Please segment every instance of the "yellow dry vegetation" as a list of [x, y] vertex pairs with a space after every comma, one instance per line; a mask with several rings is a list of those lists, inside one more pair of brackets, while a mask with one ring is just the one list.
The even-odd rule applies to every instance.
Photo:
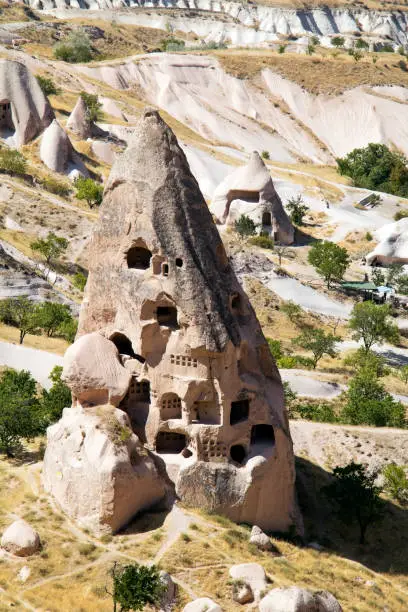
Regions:
[[328, 200], [333, 203], [337, 202], [343, 199], [344, 193], [341, 188], [328, 182], [316, 174], [312, 176], [308, 174], [297, 171], [285, 170], [279, 168], [273, 163], [271, 169], [272, 179], [275, 175], [279, 178], [284, 179], [293, 183], [301, 185], [306, 189], [313, 192], [316, 198], [316, 194], [323, 198]]
[[[70, 344], [65, 340], [61, 338], [55, 338], [42, 335], [37, 335], [27, 334], [24, 339], [24, 346], [58, 354], [63, 355]], [[15, 344], [19, 344], [19, 331], [17, 328], [0, 323], [0, 339], [3, 341]]]

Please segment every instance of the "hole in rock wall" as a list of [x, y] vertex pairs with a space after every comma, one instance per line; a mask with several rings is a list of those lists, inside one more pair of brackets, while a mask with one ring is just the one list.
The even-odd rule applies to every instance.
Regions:
[[150, 403], [150, 385], [149, 381], [144, 380], [142, 381], [135, 381], [133, 390], [132, 399], [138, 402], [143, 402]]
[[262, 216], [262, 225], [270, 227], [272, 225], [271, 214], [270, 212], [264, 212]]
[[178, 454], [183, 451], [186, 447], [186, 437], [185, 435], [173, 432], [158, 432], [156, 439], [156, 452], [160, 453], [169, 454]]
[[173, 419], [177, 419], [182, 417], [182, 409], [181, 398], [177, 394], [173, 393], [168, 393], [163, 395], [161, 402], [161, 418], [164, 420]]
[[11, 103], [7, 100], [0, 102], [0, 137], [6, 138], [12, 135], [15, 131], [15, 127], [13, 122], [12, 115]]
[[147, 270], [150, 266], [150, 262], [152, 254], [147, 248], [139, 246], [131, 247], [127, 253], [127, 262], [128, 268], [143, 270]]
[[175, 328], [178, 326], [177, 319], [177, 310], [175, 307], [165, 306], [159, 306], [157, 309], [157, 320], [160, 326], [165, 326]]
[[209, 401], [195, 401], [193, 407], [193, 420], [203, 424], [217, 425], [220, 424], [220, 410], [218, 405], [213, 402]]
[[168, 276], [169, 272], [169, 265], [165, 263], [165, 264], [162, 265], [162, 273], [164, 276]]
[[132, 344], [129, 338], [125, 335], [116, 331], [109, 339], [114, 343], [118, 350], [120, 354], [129, 356], [133, 358], [137, 358], [137, 357], [133, 350]]
[[234, 314], [238, 314], [240, 312], [241, 308], [241, 298], [240, 294], [236, 293], [233, 293], [231, 297], [231, 309]]
[[252, 427], [251, 434], [251, 444], [275, 444], [275, 439], [274, 430], [272, 426], [267, 424], [260, 424]]
[[244, 399], [243, 400], [239, 400], [231, 402], [230, 421], [230, 425], [234, 425], [240, 422], [248, 419], [249, 415], [249, 399]]
[[176, 258], [175, 262], [177, 267], [181, 268], [183, 265], [183, 260], [180, 258]]
[[246, 450], [244, 446], [242, 445], [233, 445], [230, 450], [230, 456], [232, 460], [240, 464], [242, 464], [246, 456]]

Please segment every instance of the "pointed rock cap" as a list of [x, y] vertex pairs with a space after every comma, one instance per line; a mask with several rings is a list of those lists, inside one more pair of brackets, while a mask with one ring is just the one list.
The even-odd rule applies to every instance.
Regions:
[[67, 123], [67, 128], [76, 134], [81, 138], [84, 139], [88, 138], [91, 134], [91, 123], [89, 119], [87, 107], [83, 98], [79, 96], [74, 108], [69, 117]]
[[41, 140], [40, 151], [40, 157], [44, 164], [53, 171], [63, 173], [67, 168], [68, 163], [72, 156], [73, 148], [68, 136], [64, 130], [59, 124], [55, 118], [50, 126], [45, 130]]

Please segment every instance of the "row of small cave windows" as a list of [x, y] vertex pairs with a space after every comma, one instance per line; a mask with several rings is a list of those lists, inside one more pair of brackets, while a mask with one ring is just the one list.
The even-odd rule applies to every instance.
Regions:
[[[149, 269], [151, 261], [152, 255], [150, 250], [144, 247], [138, 246], [134, 246], [129, 249], [126, 256], [127, 264], [128, 268], [143, 270]], [[164, 276], [167, 276], [169, 273], [169, 263], [161, 263], [161, 271]], [[183, 260], [180, 258], [176, 258], [175, 263], [176, 267], [181, 268], [183, 265]], [[159, 273], [159, 270], [155, 270], [155, 273]]]
[[[156, 452], [162, 454], [177, 454], [182, 453], [184, 457], [188, 457], [192, 454], [188, 447], [188, 439], [186, 435], [173, 432], [158, 432], [156, 439]], [[260, 424], [252, 426], [250, 440], [251, 445], [261, 444], [270, 446], [275, 444], [275, 438], [273, 426], [268, 424]], [[247, 450], [245, 446], [241, 444], [232, 445], [229, 453], [231, 459], [237, 463], [242, 464], [247, 455]]]

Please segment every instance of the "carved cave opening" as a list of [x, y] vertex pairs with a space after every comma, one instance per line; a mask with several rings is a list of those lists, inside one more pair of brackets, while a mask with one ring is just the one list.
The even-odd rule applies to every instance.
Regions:
[[185, 435], [173, 432], [158, 432], [156, 439], [156, 452], [166, 454], [178, 454], [182, 452], [186, 447], [187, 440]]
[[120, 354], [129, 356], [133, 358], [138, 358], [133, 350], [132, 344], [129, 338], [124, 334], [119, 332], [115, 332], [109, 339], [114, 343]]
[[180, 258], [176, 258], [175, 263], [176, 263], [176, 267], [181, 268], [183, 265], [183, 260]]
[[259, 424], [252, 427], [251, 434], [251, 444], [267, 444], [272, 445], [275, 443], [275, 439], [274, 430], [272, 425], [264, 424]]
[[244, 446], [239, 444], [237, 445], [233, 445], [230, 450], [230, 455], [231, 459], [237, 463], [242, 464], [245, 459], [246, 455], [246, 450]]
[[182, 417], [182, 409], [181, 398], [177, 394], [173, 393], [167, 393], [162, 396], [161, 403], [161, 417], [163, 420], [174, 419], [178, 419]]
[[11, 104], [9, 100], [5, 100], [0, 103], [0, 137], [6, 138], [10, 136], [15, 132], [15, 128], [12, 117], [12, 113]]
[[157, 320], [160, 326], [164, 326], [174, 328], [178, 328], [177, 313], [177, 308], [170, 306], [158, 306], [156, 312]]
[[262, 217], [262, 225], [264, 226], [271, 227], [272, 223], [271, 214], [270, 212], [264, 211]]
[[230, 425], [234, 425], [240, 422], [247, 420], [249, 416], [249, 407], [250, 403], [248, 399], [244, 399], [231, 402], [230, 421]]
[[127, 262], [128, 268], [143, 270], [147, 270], [150, 266], [150, 262], [152, 255], [151, 251], [144, 247], [140, 246], [134, 246], [129, 249], [127, 253]]

